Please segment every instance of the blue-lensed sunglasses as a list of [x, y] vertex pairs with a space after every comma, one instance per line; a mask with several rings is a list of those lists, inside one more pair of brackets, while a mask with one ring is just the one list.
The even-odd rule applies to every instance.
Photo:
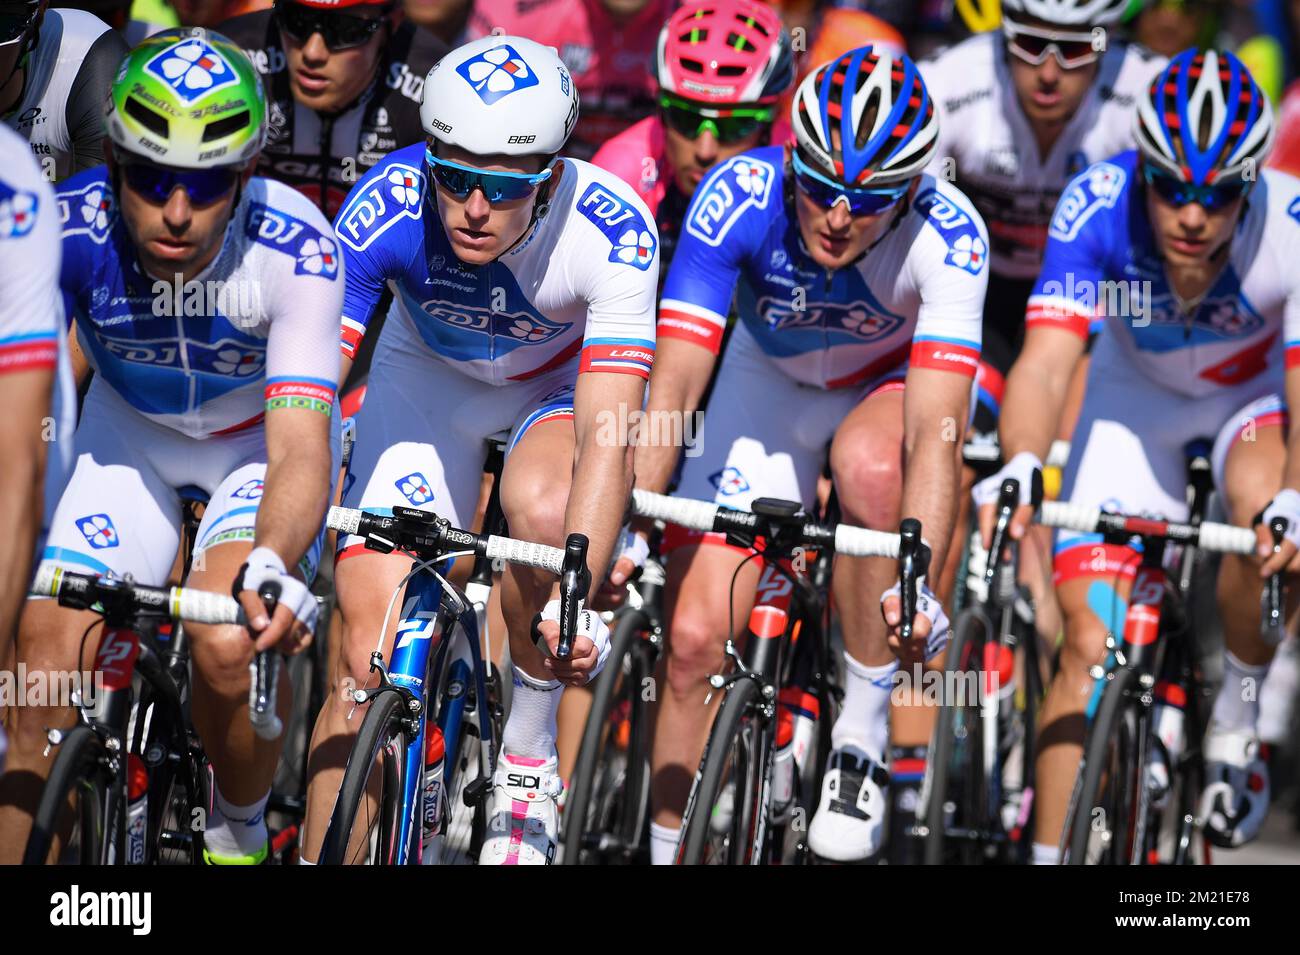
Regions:
[[242, 171], [236, 167], [221, 167], [199, 170], [187, 170], [168, 167], [146, 162], [126, 162], [121, 165], [124, 177], [130, 189], [148, 201], [156, 203], [165, 203], [177, 185], [185, 190], [192, 204], [201, 206], [214, 202], [226, 195], [233, 189]]
[[1252, 182], [1244, 180], [1214, 185], [1196, 185], [1187, 183], [1168, 173], [1148, 165], [1143, 165], [1144, 180], [1166, 202], [1178, 208], [1194, 203], [1200, 205], [1208, 212], [1215, 212], [1230, 205], [1247, 194], [1253, 186]]
[[864, 189], [851, 188], [827, 178], [809, 167], [794, 153], [791, 158], [797, 186], [816, 203], [828, 209], [841, 200], [845, 202], [851, 215], [856, 216], [878, 215], [893, 206], [908, 190], [908, 183], [899, 186]]
[[436, 182], [459, 199], [465, 199], [476, 189], [481, 190], [489, 203], [520, 200], [530, 195], [552, 175], [553, 167], [548, 166], [536, 174], [529, 174], [500, 171], [489, 171], [462, 165], [452, 161], [436, 157], [426, 148], [425, 159]]

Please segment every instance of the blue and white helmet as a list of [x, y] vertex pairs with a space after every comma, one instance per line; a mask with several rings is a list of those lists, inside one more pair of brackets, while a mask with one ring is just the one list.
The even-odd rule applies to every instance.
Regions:
[[561, 150], [575, 126], [580, 105], [576, 85], [554, 49], [525, 38], [505, 35], [489, 35], [461, 46], [446, 54], [427, 74], [420, 110], [421, 121], [425, 131], [441, 143], [458, 146], [476, 155], [555, 155]]
[[1139, 99], [1134, 123], [1137, 146], [1147, 161], [1182, 181], [1193, 185], [1213, 185], [1223, 180], [1240, 179], [1248, 166], [1261, 168], [1274, 142], [1275, 126], [1271, 104], [1242, 62], [1233, 53], [1188, 49], [1175, 56]]
[[916, 64], [906, 55], [893, 53], [883, 47], [865, 46], [848, 52], [814, 70], [799, 85], [792, 104], [792, 120], [799, 157], [812, 168], [835, 181], [857, 188], [884, 186], [904, 182], [919, 174], [931, 159], [937, 146], [939, 122], [937, 112]]

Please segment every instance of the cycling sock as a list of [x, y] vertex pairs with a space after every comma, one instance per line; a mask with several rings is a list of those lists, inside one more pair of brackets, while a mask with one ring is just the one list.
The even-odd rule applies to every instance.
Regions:
[[300, 853], [298, 859], [298, 864], [308, 866], [314, 866], [319, 863], [308, 860]]
[[838, 749], [850, 743], [862, 748], [871, 758], [883, 764], [888, 738], [888, 713], [894, 673], [898, 666], [897, 661], [874, 667], [865, 666], [845, 652], [845, 692], [841, 712], [832, 729], [831, 739], [832, 747]]
[[1032, 846], [1032, 865], [1056, 865], [1059, 860], [1059, 847], [1055, 844], [1047, 844], [1038, 842], [1034, 842]]
[[650, 860], [652, 865], [669, 865], [673, 864], [681, 831], [680, 827], [670, 827], [661, 825], [652, 821], [650, 825]]
[[214, 785], [214, 807], [203, 836], [205, 850], [217, 859], [232, 859], [265, 855], [268, 835], [265, 823], [264, 811], [270, 795], [269, 791], [253, 804], [241, 806], [231, 803], [223, 796], [219, 788]]
[[1248, 665], [1243, 663], [1230, 651], [1224, 650], [1224, 679], [1213, 708], [1212, 722], [1220, 728], [1227, 730], [1255, 730], [1259, 715], [1259, 690], [1268, 671], [1268, 665]]
[[550, 759], [556, 752], [557, 718], [563, 687], [559, 680], [545, 681], [537, 680], [513, 665], [513, 685], [517, 692], [512, 697], [510, 712], [502, 736], [502, 752], [514, 755]]

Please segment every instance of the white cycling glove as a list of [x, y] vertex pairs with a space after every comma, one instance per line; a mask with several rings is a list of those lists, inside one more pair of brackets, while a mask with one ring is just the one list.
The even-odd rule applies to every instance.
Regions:
[[287, 572], [284, 563], [277, 553], [265, 547], [256, 547], [251, 551], [236, 580], [233, 589], [236, 598], [242, 590], [251, 590], [259, 594], [264, 584], [270, 583], [277, 584], [279, 588], [278, 604], [287, 606], [298, 620], [309, 630], [314, 629], [318, 611], [317, 601], [305, 584]]
[[[940, 601], [924, 581], [918, 579], [917, 606], [916, 610], [930, 621], [931, 629], [926, 641], [925, 659], [929, 661], [943, 651], [947, 645], [950, 635], [950, 623]], [[893, 596], [901, 599], [901, 586], [896, 582], [880, 596], [882, 606], [887, 598]]]
[[649, 545], [647, 540], [642, 536], [625, 527], [623, 532], [620, 546], [615, 557], [615, 563], [625, 557], [632, 561], [634, 570], [642, 567], [649, 555]]
[[1009, 478], [1015, 478], [1019, 483], [1020, 505], [1031, 505], [1035, 473], [1041, 474], [1043, 466], [1039, 458], [1031, 452], [1023, 451], [1017, 454], [996, 474], [977, 483], [972, 490], [972, 498], [977, 507], [997, 502], [1003, 481]]
[[[579, 610], [576, 623], [574, 637], [581, 635], [591, 640], [595, 647], [598, 655], [596, 664], [588, 676], [588, 682], [594, 679], [601, 671], [610, 653], [610, 634], [608, 628], [598, 613], [581, 608], [583, 602], [579, 602]], [[540, 614], [540, 620], [559, 622], [560, 602], [558, 598], [549, 601]], [[539, 636], [535, 642], [538, 647], [546, 656], [553, 656], [547, 642]]]
[[1284, 539], [1300, 547], [1300, 492], [1289, 488], [1284, 488], [1277, 493], [1258, 519], [1256, 523], [1262, 523], [1267, 527], [1274, 517], [1281, 517], [1287, 521], [1287, 527], [1284, 533]]

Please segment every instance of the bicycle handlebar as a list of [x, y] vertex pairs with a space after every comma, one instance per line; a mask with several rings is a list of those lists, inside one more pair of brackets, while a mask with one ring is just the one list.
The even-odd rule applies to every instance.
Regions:
[[56, 598], [60, 604], [78, 609], [92, 609], [95, 603], [112, 602], [113, 608], [137, 617], [169, 618], [203, 624], [246, 624], [238, 601], [229, 596], [191, 588], [173, 587], [150, 587], [126, 581], [69, 571], [63, 568], [46, 565], [40, 568], [30, 589], [31, 595]]
[[1085, 533], [1127, 534], [1167, 540], [1177, 543], [1192, 544], [1208, 552], [1249, 555], [1255, 554], [1256, 536], [1252, 529], [1212, 522], [1203, 522], [1198, 525], [1158, 520], [1103, 511], [1099, 508], [1058, 501], [1043, 502], [1037, 522], [1045, 526]]

